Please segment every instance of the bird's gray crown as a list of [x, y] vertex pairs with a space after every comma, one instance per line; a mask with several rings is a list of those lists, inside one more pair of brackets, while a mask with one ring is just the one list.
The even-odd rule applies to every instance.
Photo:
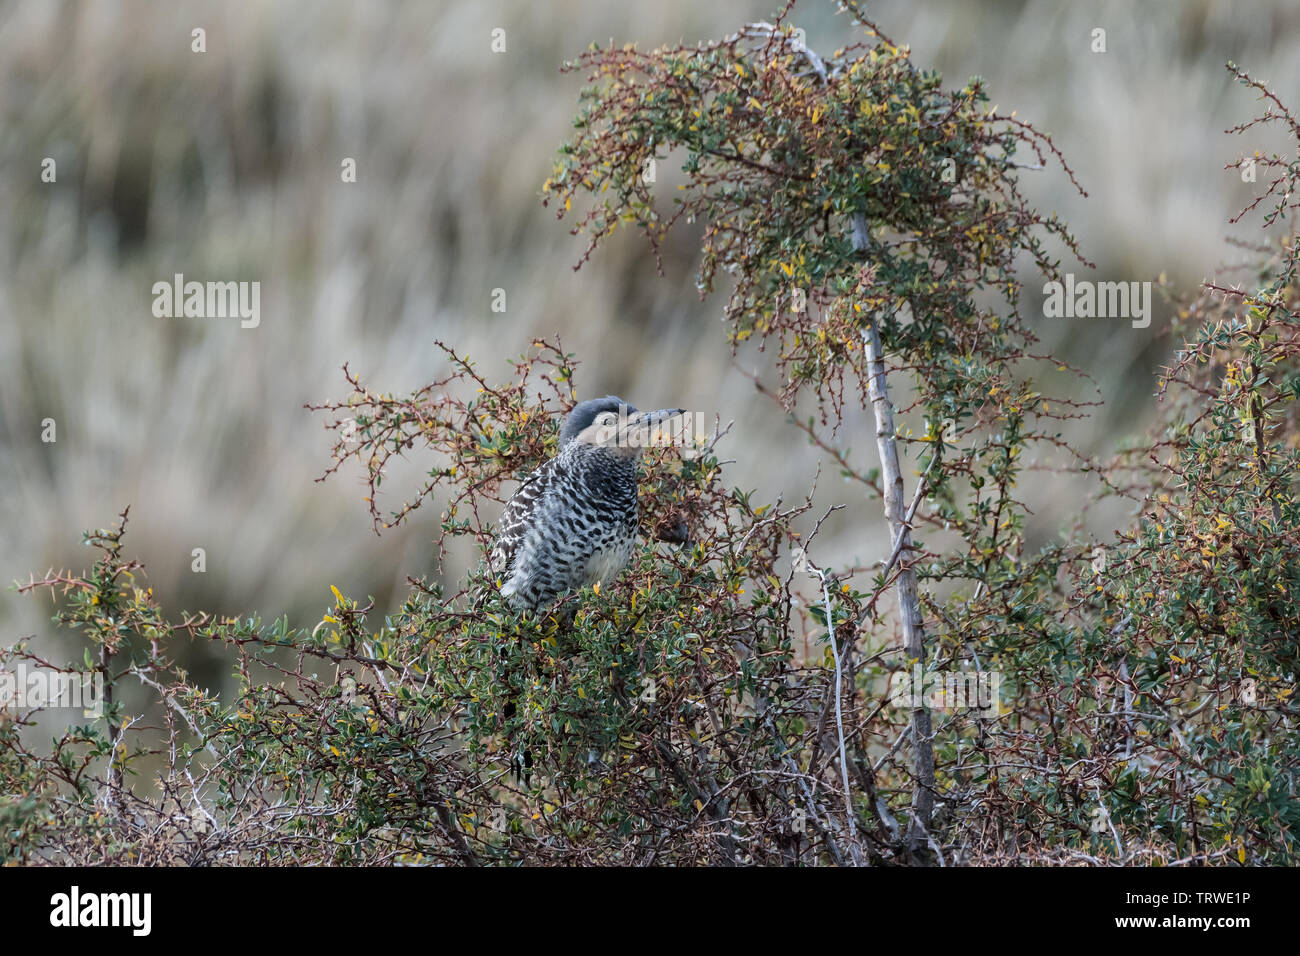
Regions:
[[584, 430], [592, 424], [597, 416], [604, 412], [613, 412], [617, 414], [623, 409], [625, 415], [630, 416], [636, 413], [637, 409], [618, 397], [610, 395], [602, 398], [590, 399], [579, 403], [572, 408], [565, 418], [560, 435], [560, 448], [565, 447], [571, 442]]

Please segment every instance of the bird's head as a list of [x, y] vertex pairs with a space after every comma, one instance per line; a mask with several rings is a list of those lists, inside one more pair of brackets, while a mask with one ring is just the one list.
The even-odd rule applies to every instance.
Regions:
[[579, 402], [566, 416], [560, 435], [561, 449], [575, 442], [608, 449], [620, 455], [634, 456], [663, 438], [665, 432], [660, 428], [661, 424], [683, 413], [683, 409], [662, 409], [651, 412], [641, 412], [615, 395]]

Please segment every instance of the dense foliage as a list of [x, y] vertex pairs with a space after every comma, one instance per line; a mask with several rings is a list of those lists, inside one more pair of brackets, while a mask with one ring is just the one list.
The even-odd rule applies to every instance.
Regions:
[[[581, 261], [621, 222], [640, 227], [655, 248], [677, 220], [702, 223], [701, 292], [725, 272], [733, 286], [726, 310], [732, 345], [761, 340], [780, 384], [757, 383], [869, 498], [882, 495], [881, 476], [841, 447], [845, 410], [869, 407], [865, 339], [877, 332], [905, 421], [897, 435], [922, 483], [907, 517], [921, 537], [903, 558], [859, 568], [822, 568], [815, 543], [826, 505], [758, 501], [725, 481], [726, 429], [646, 454], [641, 481], [646, 546], [613, 587], [569, 595], [544, 615], [509, 611], [481, 564], [461, 580], [414, 581], [404, 605], [383, 613], [338, 589], [317, 625], [166, 615], [122, 548], [126, 521], [86, 536], [99, 558], [88, 574], [57, 573], [22, 586], [56, 593], [59, 621], [87, 643], [78, 672], [102, 674], [114, 694], [103, 716], [40, 743], [29, 712], [0, 713], [0, 858], [22, 862], [492, 863], [1294, 862], [1300, 514], [1295, 497], [1300, 299], [1295, 231], [1261, 249], [1259, 273], [1239, 288], [1212, 286], [1177, 306], [1184, 345], [1158, 383], [1160, 427], [1107, 464], [1086, 460], [1059, 438], [1059, 420], [1084, 414], [1086, 401], [1040, 393], [1033, 374], [1060, 364], [1036, 351], [1017, 276], [1027, 261], [1044, 279], [1060, 274], [1045, 241], [1077, 254], [1065, 227], [1030, 210], [1017, 187], [1017, 145], [1044, 162], [1061, 159], [1047, 137], [989, 108], [978, 80], [951, 91], [861, 17], [870, 41], [819, 57], [780, 19], [695, 48], [593, 50], [574, 66], [592, 76], [575, 131], [543, 193], [564, 214], [586, 201], [574, 230], [590, 239]], [[555, 452], [558, 414], [574, 402], [581, 365], [556, 342], [536, 341], [503, 384], [448, 347], [449, 374], [409, 397], [378, 394], [348, 372], [351, 395], [320, 406], [336, 436], [330, 473], [360, 465], [377, 530], [439, 509], [437, 551], [488, 549], [492, 518], [516, 481]], [[1108, 543], [1065, 539], [1031, 552], [1016, 488], [1032, 448], [1064, 451], [1062, 469], [1095, 475], [1099, 494], [1131, 498], [1137, 519]], [[935, 702], [933, 817], [921, 852], [901, 839], [918, 780], [907, 716], [888, 690], [916, 669], [944, 675], [999, 675], [998, 699], [986, 708]], [[920, 579], [926, 659], [909, 659], [897, 643], [889, 590], [906, 569]], [[219, 644], [238, 685], [228, 698], [200, 689], [174, 661], [187, 640]], [[424, 484], [395, 509], [381, 509], [379, 490], [392, 459], [416, 449], [437, 458]], [[659, 212], [646, 163], [679, 151], [687, 180], [670, 213]], [[1287, 221], [1300, 174], [1295, 162], [1259, 157], [1278, 202], [1265, 227]], [[1270, 102], [1259, 122], [1300, 124], [1261, 84], [1237, 74]], [[522, 747], [535, 761], [525, 780], [511, 773], [510, 756]], [[3, 661], [50, 665], [20, 644]], [[860, 496], [846, 506], [879, 521]]]

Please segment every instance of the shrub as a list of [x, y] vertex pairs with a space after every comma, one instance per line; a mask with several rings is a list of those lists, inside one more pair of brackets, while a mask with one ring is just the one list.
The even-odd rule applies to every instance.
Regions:
[[[317, 626], [163, 612], [122, 547], [127, 521], [86, 536], [99, 555], [92, 571], [28, 581], [61, 597], [57, 621], [81, 633], [88, 649], [75, 674], [101, 674], [112, 695], [102, 717], [34, 747], [25, 710], [0, 721], [1, 856], [22, 862], [729, 864], [1294, 861], [1296, 749], [1293, 730], [1300, 557], [1295, 501], [1298, 289], [1295, 230], [1262, 253], [1259, 282], [1246, 289], [1212, 285], [1177, 306], [1186, 342], [1158, 383], [1163, 413], [1156, 432], [1102, 464], [1071, 450], [1058, 434], [1088, 403], [1040, 392], [1032, 376], [1060, 364], [1041, 353], [1021, 307], [1023, 258], [1046, 280], [1060, 274], [1045, 241], [1079, 256], [1063, 224], [1032, 211], [1018, 188], [1017, 146], [1068, 170], [1049, 138], [992, 109], [978, 80], [951, 92], [849, 5], [871, 41], [819, 57], [780, 19], [695, 48], [593, 50], [572, 66], [591, 75], [575, 131], [542, 192], [565, 215], [588, 240], [580, 266], [620, 222], [637, 226], [655, 250], [674, 222], [702, 225], [701, 292], [724, 273], [733, 284], [726, 311], [732, 348], [759, 342], [780, 382], [755, 381], [849, 480], [881, 502], [893, 551], [874, 566], [834, 569], [817, 562], [817, 529], [838, 504], [767, 502], [725, 484], [721, 426], [688, 455], [655, 448], [641, 468], [645, 548], [612, 587], [568, 595], [543, 614], [511, 612], [485, 568], [415, 582], [401, 607], [383, 613], [338, 589]], [[447, 345], [448, 375], [407, 397], [375, 393], [344, 367], [352, 394], [319, 406], [336, 437], [326, 478], [354, 462], [365, 470], [376, 531], [408, 520], [436, 500], [440, 557], [458, 540], [486, 552], [493, 513], [515, 481], [555, 452], [558, 414], [574, 403], [580, 362], [557, 341], [537, 340], [501, 384]], [[1017, 486], [1031, 448], [1065, 449], [1070, 465], [1136, 506], [1136, 522], [1102, 546], [1075, 536], [1030, 551]], [[221, 644], [237, 682], [230, 702], [198, 688], [175, 660], [184, 640]], [[1000, 679], [995, 701], [906, 699], [895, 693], [914, 674]], [[423, 484], [395, 509], [380, 508], [381, 485], [393, 457], [420, 448], [438, 459]], [[874, 415], [880, 467], [862, 468], [838, 444], [849, 407]], [[660, 212], [643, 169], [676, 149], [688, 180], [670, 215]], [[1298, 166], [1271, 156], [1269, 228], [1293, 209]], [[1239, 133], [1269, 121], [1300, 126], [1263, 85], [1236, 71], [1270, 106]], [[536, 758], [525, 781], [511, 775], [510, 755], [522, 746]], [[50, 666], [20, 643], [4, 660]]]

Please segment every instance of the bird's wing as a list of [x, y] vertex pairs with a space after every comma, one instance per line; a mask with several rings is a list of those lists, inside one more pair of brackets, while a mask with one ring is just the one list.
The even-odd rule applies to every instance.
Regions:
[[535, 510], [555, 480], [556, 472], [554, 465], [556, 459], [550, 459], [524, 481], [507, 502], [498, 524], [497, 538], [490, 557], [490, 566], [494, 574], [502, 578], [507, 577], [516, 552], [526, 533]]

